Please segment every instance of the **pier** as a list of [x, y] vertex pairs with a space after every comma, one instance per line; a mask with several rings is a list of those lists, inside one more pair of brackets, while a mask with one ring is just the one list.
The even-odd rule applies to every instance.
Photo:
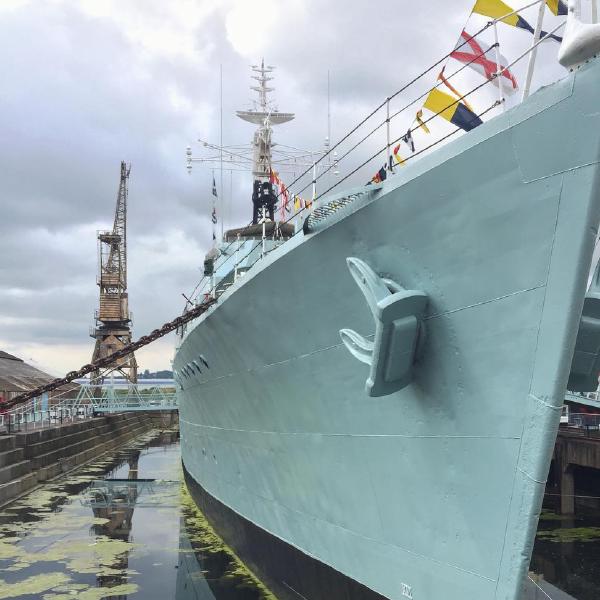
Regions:
[[[560, 512], [566, 515], [575, 514], [575, 502], [577, 494], [576, 483], [579, 479], [588, 478], [587, 482], [580, 481], [588, 489], [590, 482], [590, 478], [597, 478], [600, 482], [600, 438], [597, 427], [595, 431], [583, 430], [579, 432], [569, 428], [561, 429], [557, 437], [549, 479], [552, 490], [560, 494]], [[590, 503], [595, 498], [589, 498]], [[575, 473], [580, 473], [579, 478]], [[592, 504], [598, 504], [597, 500]], [[588, 471], [593, 469], [597, 472]], [[580, 497], [580, 501], [585, 499]]]
[[[600, 403], [597, 399], [597, 393], [575, 394], [568, 392], [566, 396], [564, 413], [556, 440], [545, 495], [558, 498], [557, 507], [562, 515], [574, 515], [578, 507], [596, 509], [600, 508]], [[585, 410], [589, 412], [579, 412]]]

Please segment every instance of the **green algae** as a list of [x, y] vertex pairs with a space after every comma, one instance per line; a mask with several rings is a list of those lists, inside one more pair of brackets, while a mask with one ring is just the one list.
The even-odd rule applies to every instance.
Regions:
[[195, 549], [207, 554], [214, 554], [225, 553], [230, 560], [230, 564], [221, 579], [233, 581], [241, 588], [247, 587], [258, 591], [261, 600], [277, 600], [276, 596], [267, 588], [241, 560], [233, 550], [218, 535], [190, 496], [186, 486], [182, 483], [181, 490], [181, 499], [182, 513], [185, 518], [188, 539]]
[[60, 585], [56, 587], [52, 588], [52, 592], [59, 593], [70, 593], [76, 591], [84, 590], [90, 587], [88, 584], [68, 583], [69, 584]]
[[136, 593], [140, 587], [137, 584], [130, 583], [120, 584], [110, 587], [93, 588], [87, 585], [60, 586], [56, 588], [52, 588], [52, 592], [59, 592], [57, 593], [49, 593], [42, 596], [43, 600], [100, 600], [104, 598], [111, 597], [124, 596]]
[[110, 587], [94, 588], [90, 588], [80, 593], [76, 596], [72, 596], [72, 598], [77, 598], [77, 600], [100, 600], [107, 597], [118, 596], [123, 596], [133, 594], [139, 590], [139, 585], [132, 583], [126, 583]]
[[44, 489], [42, 490], [37, 490], [20, 499], [11, 505], [11, 508], [16, 507], [21, 507], [33, 510], [41, 510], [50, 509], [52, 502], [56, 501], [57, 498], [68, 497], [67, 493], [63, 491], [57, 491]]
[[[84, 516], [73, 516], [62, 513], [48, 513], [43, 514], [43, 520], [35, 521], [36, 522], [8, 524], [0, 528], [0, 533], [9, 534], [25, 534], [34, 532], [37, 536], [50, 536], [55, 537], [66, 534], [81, 528], [94, 525], [103, 525], [109, 522], [109, 519], [99, 517], [91, 518]], [[21, 537], [5, 536], [1, 536], [3, 541], [18, 541]], [[35, 512], [34, 516], [42, 516]]]
[[40, 594], [70, 580], [69, 576], [63, 573], [57, 572], [53, 573], [45, 573], [31, 576], [21, 581], [13, 583], [8, 583], [0, 579], [0, 600], [4, 600], [10, 598], [17, 598], [24, 595], [31, 594]]
[[0, 559], [4, 560], [7, 559], [12, 559], [20, 557], [22, 550], [13, 543], [11, 542], [7, 542], [6, 539], [0, 539]]
[[[132, 543], [97, 535], [99, 529], [91, 530], [92, 525], [102, 526], [110, 523], [110, 519], [77, 516], [73, 510], [66, 510], [70, 517], [61, 512], [71, 504], [76, 507], [83, 494], [67, 486], [86, 484], [98, 479], [97, 474], [111, 472], [126, 465], [124, 460], [119, 462], [114, 459], [99, 461], [81, 468], [70, 476], [62, 476], [60, 485], [44, 486], [44, 495], [37, 491], [32, 504], [24, 497], [16, 510], [28, 509], [28, 517], [40, 519], [32, 522], [0, 526], [0, 539], [3, 533], [8, 537], [0, 540], [0, 546], [13, 564], [6, 571], [16, 571], [32, 566], [38, 570], [49, 565], [36, 565], [50, 560], [59, 563], [48, 568], [63, 568], [64, 583], [32, 593], [45, 600], [62, 600], [66, 599], [99, 600], [109, 597], [130, 595], [139, 591], [135, 582], [97, 588], [86, 584], [69, 583], [71, 577], [76, 579], [79, 574], [113, 578], [127, 582], [130, 575], [140, 575], [134, 570], [127, 568], [126, 555], [134, 550], [136, 557], [149, 550]], [[190, 498], [186, 507], [178, 501], [181, 480], [173, 481], [178, 474], [172, 470], [152, 471], [161, 478], [157, 483], [176, 483], [175, 491], [161, 490], [152, 494], [150, 501], [156, 514], [173, 514], [173, 510], [163, 506], [166, 501], [183, 507], [183, 514], [193, 540], [207, 553], [226, 553], [231, 563], [224, 578], [233, 582], [237, 588], [252, 587], [265, 600], [274, 600], [274, 596], [243, 564], [231, 549], [226, 546], [203, 517]], [[20, 548], [18, 542], [27, 537], [55, 538], [60, 535], [68, 536], [68, 540], [58, 540], [50, 545], [41, 543], [39, 548], [26, 544], [26, 549]], [[5, 516], [18, 518], [11, 510]], [[202, 577], [200, 571], [191, 577]], [[149, 503], [144, 495], [143, 506]], [[30, 582], [29, 578], [23, 578], [23, 582]], [[25, 593], [20, 590], [16, 597]], [[42, 581], [32, 583], [41, 585]], [[4, 590], [0, 581], [0, 590]], [[171, 551], [176, 552], [176, 545]]]
[[18, 571], [30, 566], [29, 563], [25, 563], [17, 562], [12, 565], [4, 570], [8, 572], [13, 572]]
[[539, 519], [541, 521], [567, 521], [573, 519], [573, 515], [562, 515], [546, 509], [541, 511]]
[[124, 554], [130, 552], [134, 547], [133, 543], [101, 536], [94, 543], [87, 540], [70, 540], [54, 543], [46, 548], [39, 551], [30, 552], [13, 543], [0, 540], [0, 559], [8, 559], [14, 561], [6, 570], [17, 571], [37, 563], [51, 562], [64, 564], [68, 571], [81, 574], [93, 574], [97, 576], [104, 576], [123, 575], [127, 570], [123, 568], [113, 568]]
[[582, 527], [578, 528], [561, 528], [550, 530], [537, 531], [537, 538], [553, 542], [565, 543], [572, 542], [592, 542], [600, 540], [600, 527]]

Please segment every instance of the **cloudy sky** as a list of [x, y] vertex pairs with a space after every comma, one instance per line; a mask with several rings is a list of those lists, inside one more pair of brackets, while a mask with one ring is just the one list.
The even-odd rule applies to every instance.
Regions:
[[[468, 17], [474, 0], [411, 2], [404, 0], [377, 3], [352, 0], [170, 0], [0, 0], [0, 117], [3, 123], [0, 150], [0, 347], [56, 375], [77, 367], [90, 360], [94, 341], [87, 336], [98, 301], [96, 231], [112, 226], [121, 159], [131, 163], [128, 222], [130, 307], [134, 315], [134, 338], [177, 316], [183, 306], [182, 293], [190, 293], [200, 277], [200, 266], [211, 241], [210, 208], [211, 170], [196, 164], [190, 176], [185, 170], [185, 147], [190, 144], [196, 157], [208, 155], [197, 139], [219, 142], [219, 70], [223, 70], [223, 143], [244, 145], [252, 139], [252, 126], [235, 118], [235, 111], [250, 107], [250, 65], [262, 60], [277, 66], [274, 98], [279, 109], [296, 113], [296, 119], [276, 130], [275, 139], [283, 145], [319, 151], [327, 133], [327, 71], [330, 75], [331, 130], [333, 142], [385, 98], [452, 49]], [[219, 212], [226, 228], [246, 223], [251, 215], [249, 172], [225, 172]], [[174, 339], [160, 341], [137, 354], [141, 369], [169, 368]], [[500, 25], [501, 52], [511, 61], [531, 42], [530, 34]], [[534, 89], [549, 75], [561, 76], [556, 66], [557, 43], [543, 44]], [[339, 168], [342, 175], [386, 142], [383, 128]], [[435, 83], [437, 69], [395, 100], [394, 111]], [[493, 102], [498, 92], [488, 85], [472, 102], [480, 112]], [[455, 80], [462, 94], [481, 81], [475, 73], [461, 73]], [[392, 123], [395, 137], [412, 124], [413, 108]], [[377, 170], [376, 160], [356, 176], [361, 183]], [[486, 23], [483, 17], [473, 17], [468, 25], [473, 31]], [[545, 23], [546, 30], [561, 22], [549, 14]], [[432, 135], [445, 132], [445, 124], [432, 125]], [[525, 61], [514, 67], [521, 81]], [[535, 24], [535, 8], [526, 17]], [[491, 29], [482, 36], [492, 44]], [[447, 73], [461, 65], [448, 64]]]

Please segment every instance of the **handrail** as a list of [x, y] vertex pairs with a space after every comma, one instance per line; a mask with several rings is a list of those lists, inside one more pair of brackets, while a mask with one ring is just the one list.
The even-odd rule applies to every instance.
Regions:
[[[343, 154], [334, 161], [337, 166], [385, 125], [389, 127], [389, 123], [443, 84], [439, 79], [423, 93], [389, 115], [389, 101], [409, 88], [431, 71], [449, 60], [452, 53], [489, 28], [533, 6], [543, 4], [545, 0], [535, 0], [522, 7], [490, 20], [470, 37], [464, 40], [449, 52], [380, 103], [358, 123], [317, 159], [315, 165], [321, 163], [381, 110], [387, 107], [388, 111], [375, 125]], [[285, 224], [295, 221], [297, 226], [294, 236], [303, 229], [299, 226], [304, 214], [312, 214], [320, 209], [322, 199], [339, 185], [382, 154], [389, 151], [390, 145], [400, 143], [404, 136], [391, 141], [388, 134], [387, 144], [375, 152], [348, 173], [318, 195], [311, 203], [310, 207], [303, 206], [291, 216], [280, 223]], [[493, 77], [472, 88], [443, 109], [422, 121], [426, 124], [437, 118], [449, 108], [464, 101], [469, 96], [493, 82], [503, 73], [536, 50], [539, 45], [548, 39], [566, 23], [563, 21], [531, 45], [515, 59], [508, 64], [500, 66], [497, 54], [495, 61], [499, 70], [493, 73]], [[300, 195], [328, 174], [334, 166], [334, 162], [330, 160], [327, 166], [318, 174], [311, 173], [312, 167], [306, 169], [286, 187], [292, 196]], [[219, 282], [212, 283], [203, 276], [190, 296], [196, 302], [201, 295], [215, 297], [224, 291]], [[484, 55], [493, 50], [497, 51], [499, 45], [497, 41], [470, 61], [463, 64], [453, 72], [445, 75], [445, 81], [449, 81]], [[406, 157], [403, 162], [412, 160], [462, 130], [458, 128]], [[233, 240], [223, 249], [222, 260], [216, 259], [215, 270], [222, 268], [236, 255], [225, 253], [237, 242]], [[501, 85], [499, 90], [501, 98], [477, 116], [484, 115], [505, 102]], [[255, 246], [240, 259], [232, 265], [232, 272], [248, 259], [255, 250]], [[416, 127], [414, 121], [408, 131], [413, 133], [421, 127], [420, 122]], [[302, 186], [302, 179], [310, 174], [310, 180]], [[257, 260], [251, 263], [253, 268], [263, 256], [259, 256]], [[279, 204], [282, 200], [281, 190], [277, 195]], [[299, 188], [292, 191], [297, 183]], [[386, 162], [390, 159], [386, 156]]]

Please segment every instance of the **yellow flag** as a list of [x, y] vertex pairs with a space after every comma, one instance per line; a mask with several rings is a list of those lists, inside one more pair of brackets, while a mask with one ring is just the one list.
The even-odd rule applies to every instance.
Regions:
[[435, 87], [429, 94], [424, 104], [424, 107], [468, 132], [482, 123], [481, 118], [462, 103], [458, 101], [447, 93], [443, 92]]
[[[530, 23], [517, 13], [508, 5], [500, 0], [477, 0], [472, 12], [495, 19], [499, 19], [506, 24], [525, 30], [532, 34], [534, 30]], [[546, 4], [554, 14], [567, 14], [567, 10], [566, 5], [563, 0], [546, 0]], [[554, 34], [548, 34], [542, 30], [541, 35], [552, 39], [558, 42], [562, 41], [561, 37]], [[500, 18], [509, 13], [515, 13], [504, 18]]]
[[451, 121], [456, 109], [458, 103], [456, 99], [434, 87], [427, 97], [423, 107], [426, 108], [433, 112], [438, 114], [448, 121]]
[[[500, 0], [477, 0], [473, 9], [473, 12], [495, 19], [499, 18], [512, 12], [514, 9]], [[502, 20], [508, 24], [517, 27], [519, 22], [519, 14], [514, 14]]]
[[396, 160], [398, 165], [404, 166], [405, 160], [399, 155], [400, 144], [397, 145], [397, 146], [393, 148], [393, 154]]
[[423, 120], [422, 118], [423, 114], [423, 110], [419, 110], [416, 114], [416, 120], [419, 126], [429, 135], [430, 131], [426, 124]]
[[566, 3], [562, 0], [546, 0], [546, 4], [551, 12], [555, 15], [568, 15], [568, 9]]

